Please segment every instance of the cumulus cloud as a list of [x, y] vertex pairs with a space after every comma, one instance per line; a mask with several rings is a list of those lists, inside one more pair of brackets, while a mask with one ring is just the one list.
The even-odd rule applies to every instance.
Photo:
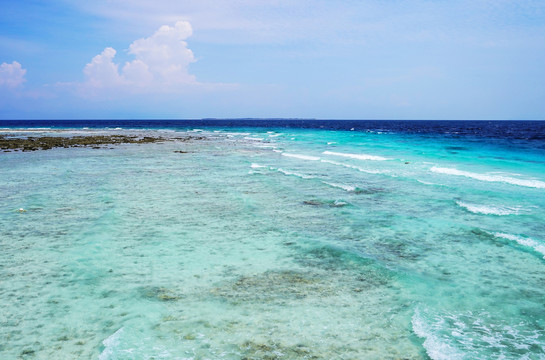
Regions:
[[163, 25], [154, 34], [149, 37], [136, 40], [129, 47], [128, 53], [134, 56], [134, 60], [125, 63], [120, 70], [120, 65], [113, 61], [117, 51], [110, 47], [105, 48], [101, 54], [97, 55], [83, 68], [86, 79], [84, 86], [86, 90], [94, 90], [112, 88], [126, 88], [127, 90], [140, 91], [168, 92], [184, 86], [197, 84], [195, 76], [188, 73], [188, 66], [196, 61], [193, 53], [187, 46], [186, 39], [192, 35], [192, 28], [189, 22], [183, 21], [177, 21], [174, 26]]
[[6, 86], [4, 87], [14, 88], [20, 86], [25, 80], [26, 69], [22, 68], [21, 64], [14, 60], [11, 64], [5, 63], [0, 64], [0, 86]]
[[89, 85], [96, 87], [100, 87], [120, 84], [121, 78], [118, 72], [118, 65], [112, 61], [116, 54], [116, 50], [107, 46], [101, 54], [95, 56], [90, 63], [85, 66], [84, 71]]

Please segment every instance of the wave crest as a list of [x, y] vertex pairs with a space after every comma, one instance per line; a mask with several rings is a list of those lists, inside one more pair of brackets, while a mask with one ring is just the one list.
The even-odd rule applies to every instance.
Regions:
[[299, 154], [285, 153], [280, 154], [283, 156], [289, 157], [296, 158], [304, 160], [315, 161], [320, 160], [320, 158], [318, 157], [306, 155]]
[[459, 176], [463, 176], [474, 179], [482, 181], [493, 182], [499, 182], [508, 183], [514, 185], [536, 188], [540, 188], [545, 189], [545, 182], [539, 180], [535, 180], [521, 179], [508, 176], [476, 173], [465, 171], [460, 170], [452, 168], [433, 167], [429, 170], [436, 173]]
[[379, 156], [364, 154], [339, 153], [339, 152], [324, 151], [323, 154], [328, 155], [339, 156], [344, 157], [361, 160], [365, 160], [382, 161], [387, 160], [389, 159]]
[[433, 313], [427, 309], [421, 310], [417, 308], [412, 318], [412, 328], [414, 333], [425, 341], [423, 345], [430, 358], [434, 360], [468, 359], [530, 359], [530, 356], [536, 355], [541, 359], [545, 354], [545, 332], [534, 328], [526, 323], [517, 321], [513, 325], [500, 320], [485, 312], [477, 313], [470, 311], [459, 313]]
[[528, 237], [524, 237], [520, 236], [496, 232], [498, 233], [493, 233], [494, 236], [500, 238], [508, 240], [513, 241], [523, 246], [528, 247], [541, 254], [545, 260], [545, 244], [538, 241], [534, 239]]
[[475, 204], [468, 203], [460, 201], [456, 201], [456, 204], [470, 212], [477, 214], [492, 215], [502, 216], [515, 214], [516, 215], [524, 210], [519, 207], [493, 206], [489, 205]]

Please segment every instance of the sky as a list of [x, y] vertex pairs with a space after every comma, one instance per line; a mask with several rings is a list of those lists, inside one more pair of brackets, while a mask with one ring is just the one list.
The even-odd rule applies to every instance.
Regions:
[[2, 0], [0, 15], [0, 119], [155, 119], [233, 118], [398, 119], [545, 119], [545, 1], [525, 0], [232, 0]]

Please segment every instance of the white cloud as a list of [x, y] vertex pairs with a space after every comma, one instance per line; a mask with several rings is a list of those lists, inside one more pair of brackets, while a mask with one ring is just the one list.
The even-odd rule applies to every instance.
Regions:
[[163, 25], [152, 36], [134, 41], [130, 46], [129, 53], [135, 56], [136, 60], [126, 65], [132, 67], [136, 66], [140, 68], [142, 63], [148, 66], [148, 71], [158, 80], [164, 83], [195, 83], [195, 77], [188, 74], [188, 68], [189, 64], [195, 61], [193, 53], [187, 46], [187, 42], [183, 41], [192, 35], [192, 29], [190, 23], [185, 21], [177, 21], [174, 27]]
[[185, 86], [198, 84], [194, 75], [189, 74], [188, 68], [191, 63], [196, 61], [193, 53], [187, 46], [186, 39], [192, 35], [192, 28], [189, 22], [183, 21], [177, 21], [174, 26], [162, 25], [154, 34], [149, 37], [136, 40], [129, 47], [128, 54], [135, 56], [134, 60], [125, 63], [121, 70], [119, 65], [113, 61], [117, 51], [110, 47], [105, 48], [103, 52], [95, 57], [84, 68], [86, 80], [82, 89], [86, 95], [95, 93], [100, 89], [123, 89], [130, 92], [171, 92]]
[[0, 64], [0, 86], [5, 86], [10, 88], [14, 88], [19, 86], [26, 81], [24, 77], [26, 73], [26, 69], [22, 68], [21, 64], [14, 60], [11, 64], [5, 63]]
[[123, 68], [123, 77], [127, 82], [135, 84], [148, 84], [152, 82], [154, 78], [153, 74], [150, 72], [149, 67], [146, 63], [141, 60], [135, 60], [131, 62], [127, 62]]
[[121, 78], [118, 72], [118, 65], [112, 61], [116, 54], [116, 50], [108, 46], [101, 54], [95, 56], [90, 63], [85, 66], [84, 71], [89, 85], [95, 87], [105, 87], [120, 84]]

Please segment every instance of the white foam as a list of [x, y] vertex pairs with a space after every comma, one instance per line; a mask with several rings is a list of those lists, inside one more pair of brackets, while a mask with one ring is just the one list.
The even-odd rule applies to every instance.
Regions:
[[328, 155], [338, 156], [356, 159], [361, 160], [365, 160], [382, 161], [387, 160], [389, 159], [379, 156], [377, 156], [365, 154], [359, 154], [343, 153], [327, 151], [324, 151], [323, 154]]
[[455, 202], [460, 206], [473, 213], [479, 214], [503, 216], [506, 215], [518, 214], [523, 210], [519, 207], [494, 206], [478, 204], [472, 204], [460, 201]]
[[103, 341], [104, 349], [100, 354], [98, 360], [107, 360], [112, 359], [120, 343], [120, 338], [124, 331], [124, 328], [122, 327]]
[[280, 153], [284, 152], [283, 151], [275, 149], [274, 148], [273, 152]]
[[[425, 311], [424, 315], [417, 307], [412, 318], [412, 327], [415, 334], [425, 340], [423, 345], [431, 359], [435, 360], [456, 359], [487, 359], [491, 358], [490, 354], [494, 354], [493, 359], [529, 359], [533, 352], [529, 349], [533, 346], [542, 347], [545, 334], [543, 330], [533, 329], [523, 322], [512, 324], [506, 323], [486, 312], [477, 313], [472, 311], [446, 314], [440, 313], [432, 315]], [[526, 350], [525, 353], [519, 350]]]
[[279, 168], [277, 171], [286, 175], [289, 175], [299, 177], [303, 179], [310, 179], [314, 178], [313, 176], [301, 174], [296, 172], [291, 172], [293, 171], [286, 170]]
[[493, 182], [499, 182], [508, 183], [514, 185], [537, 188], [545, 188], [545, 182], [538, 180], [520, 179], [509, 176], [488, 174], [482, 174], [459, 170], [458, 169], [437, 167], [434, 166], [430, 169], [432, 172], [445, 174], [459, 176], [463, 176], [474, 179], [482, 181]]
[[340, 200], [335, 200], [333, 204], [333, 205], [337, 207], [341, 207], [343, 206], [348, 205], [348, 203], [344, 201]]
[[420, 180], [416, 179], [416, 181], [425, 185], [428, 185], [435, 186], [439, 184], [436, 184]]
[[334, 187], [342, 189], [349, 192], [357, 190], [356, 189], [356, 187], [351, 185], [347, 185], [343, 184], [326, 182], [327, 181], [321, 181], [325, 184]]
[[296, 158], [304, 160], [317, 161], [321, 159], [318, 157], [306, 155], [296, 154], [286, 153], [282, 153], [283, 156]]
[[544, 260], [545, 258], [545, 244], [531, 238], [514, 235], [503, 233], [493, 233], [494, 236], [512, 241], [513, 241], [521, 245], [529, 247], [543, 255]]
[[[265, 166], [254, 163], [252, 163], [251, 166], [252, 169], [267, 168], [272, 171], [276, 171], [289, 176], [295, 176], [304, 179], [311, 179], [315, 178], [314, 176], [302, 174], [297, 172], [292, 171], [279, 168]], [[253, 174], [257, 172], [251, 170], [250, 169], [249, 174]]]
[[[235, 132], [225, 132], [224, 134], [230, 137], [235, 136], [247, 136], [251, 135], [251, 133]], [[201, 129], [200, 131], [202, 131]]]
[[493, 172], [489, 172], [489, 174], [497, 174], [501, 175], [516, 176], [523, 176], [522, 174], [516, 173], [511, 173], [500, 171], [495, 171]]
[[433, 331], [431, 326], [429, 326], [421, 315], [419, 310], [417, 308], [412, 318], [412, 329], [417, 336], [424, 339], [423, 345], [431, 359], [436, 360], [451, 360], [464, 359], [464, 355], [447, 343], [442, 340], [440, 336], [436, 335]]
[[382, 174], [386, 173], [385, 171], [364, 169], [360, 167], [348, 164], [346, 164], [334, 161], [323, 159], [321, 159], [321, 162], [344, 167], [354, 169], [363, 172], [371, 174]]
[[245, 140], [256, 141], [261, 141], [265, 140], [263, 138], [253, 137], [244, 137]]

